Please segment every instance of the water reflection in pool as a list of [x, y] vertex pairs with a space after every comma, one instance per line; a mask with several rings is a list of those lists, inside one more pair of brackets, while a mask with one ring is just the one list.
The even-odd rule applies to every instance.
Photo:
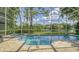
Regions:
[[28, 36], [22, 36], [22, 40], [26, 40], [26, 44], [31, 45], [50, 45], [51, 41], [52, 42], [60, 40], [69, 41], [73, 40], [71, 41], [75, 41], [79, 40], [79, 36], [77, 35], [78, 36], [74, 35], [76, 36], [71, 35], [73, 36], [69, 35], [51, 35], [53, 36], [45, 35], [39, 35], [41, 36], [37, 35], [30, 35]]

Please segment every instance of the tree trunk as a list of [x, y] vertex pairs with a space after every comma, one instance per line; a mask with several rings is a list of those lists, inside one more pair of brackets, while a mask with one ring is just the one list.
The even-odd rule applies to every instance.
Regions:
[[32, 21], [33, 23], [32, 16], [32, 7], [29, 7], [28, 10], [28, 21], [30, 21], [30, 25], [29, 23], [30, 27], [30, 28], [29, 31], [30, 29], [29, 33], [30, 33], [34, 32], [32, 30]]
[[76, 34], [79, 35], [79, 21], [78, 21], [75, 27], [76, 31]]
[[19, 14], [20, 20], [20, 24], [21, 34], [22, 36], [22, 24], [21, 13], [21, 7], [19, 11], [20, 12]]

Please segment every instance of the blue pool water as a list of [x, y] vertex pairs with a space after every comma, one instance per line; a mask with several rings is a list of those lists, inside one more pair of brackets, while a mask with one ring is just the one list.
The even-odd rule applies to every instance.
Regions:
[[21, 38], [22, 42], [23, 40], [26, 41], [27, 46], [28, 45], [50, 45], [52, 41], [53, 42], [59, 40], [69, 41], [73, 40], [71, 41], [75, 41], [79, 40], [79, 36], [77, 35], [72, 36], [70, 35], [51, 35], [53, 36], [45, 35], [39, 35], [41, 36], [37, 35], [29, 35], [31, 36], [25, 35], [27, 36], [22, 36]]

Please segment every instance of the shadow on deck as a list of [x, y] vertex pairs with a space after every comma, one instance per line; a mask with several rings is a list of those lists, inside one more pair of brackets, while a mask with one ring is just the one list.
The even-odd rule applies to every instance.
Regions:
[[[38, 50], [50, 49], [51, 49], [51, 48], [39, 48], [39, 46], [37, 45], [36, 44], [36, 48], [38, 48], [39, 49], [31, 49], [32, 45], [29, 46], [27, 50], [19, 50], [25, 45], [26, 41], [15, 51], [17, 52], [21, 51], [25, 51], [30, 52]], [[52, 47], [52, 50], [55, 52], [57, 52], [57, 51], [53, 45], [49, 45]], [[46, 52], [47, 52], [47, 51], [46, 50]]]
[[15, 52], [19, 52], [21, 48], [25, 45], [26, 41], [15, 51]]

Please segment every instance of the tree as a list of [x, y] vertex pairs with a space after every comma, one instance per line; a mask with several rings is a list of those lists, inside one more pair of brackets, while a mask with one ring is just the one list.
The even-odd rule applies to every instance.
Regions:
[[[5, 19], [4, 21], [5, 17], [4, 19], [5, 14], [3, 13], [5, 10], [2, 6], [0, 9], [0, 24], [4, 24], [5, 22], [4, 23]], [[3, 25], [3, 27], [4, 27], [4, 26]], [[1, 29], [1, 28], [0, 27], [0, 29]], [[3, 28], [3, 30], [4, 30], [4, 29]]]
[[[12, 33], [14, 31], [14, 27], [15, 21], [18, 15], [18, 9], [20, 8], [16, 7], [12, 7], [8, 8], [10, 7], [7, 7], [3, 8], [5, 7], [0, 7], [0, 20], [2, 17], [5, 25], [5, 35], [10, 32], [9, 31]], [[7, 33], [7, 31], [8, 31], [8, 32]]]
[[[78, 7], [62, 7], [61, 9], [60, 7], [61, 16], [62, 16], [66, 15], [69, 19], [76, 20], [78, 21], [77, 26], [76, 24], [76, 29], [79, 29], [78, 25], [79, 21], [79, 9]], [[76, 30], [76, 34], [78, 34], [79, 32], [78, 30]]]
[[74, 19], [78, 20], [79, 19], [78, 15], [79, 17], [79, 8], [77, 7], [62, 7], [61, 9], [60, 7], [61, 16], [62, 16], [66, 15], [69, 19], [73, 19], [74, 21]]
[[[26, 8], [25, 16], [28, 22], [29, 20], [30, 24], [27, 26], [31, 27], [30, 28], [29, 34], [30, 33], [34, 32], [32, 31], [32, 27], [33, 17], [36, 13], [37, 15], [37, 12], [33, 10], [33, 7], [30, 7]], [[28, 23], [27, 21], [26, 23]], [[29, 26], [29, 25], [30, 25], [31, 26]]]
[[63, 30], [64, 28], [66, 35], [68, 33], [71, 28], [71, 25], [66, 23], [62, 23], [64, 24], [60, 24], [63, 26]]
[[76, 34], [79, 34], [79, 22], [77, 22], [77, 24], [75, 26], [76, 30]]
[[[38, 7], [38, 11], [33, 9], [35, 8], [33, 7], [29, 7], [26, 9], [25, 16], [28, 22], [29, 20], [30, 24], [30, 31], [28, 32], [32, 33], [33, 32], [32, 28], [33, 30], [33, 23], [32, 25], [33, 21], [33, 17], [38, 14], [45, 14], [47, 17], [48, 11], [45, 11], [44, 8]], [[42, 10], [40, 13], [39, 9], [43, 9]]]
[[16, 20], [16, 19], [19, 14], [19, 8], [17, 7], [11, 7], [6, 9], [8, 10], [6, 11], [7, 15], [6, 14], [8, 28], [9, 29], [10, 33], [15, 32]]

